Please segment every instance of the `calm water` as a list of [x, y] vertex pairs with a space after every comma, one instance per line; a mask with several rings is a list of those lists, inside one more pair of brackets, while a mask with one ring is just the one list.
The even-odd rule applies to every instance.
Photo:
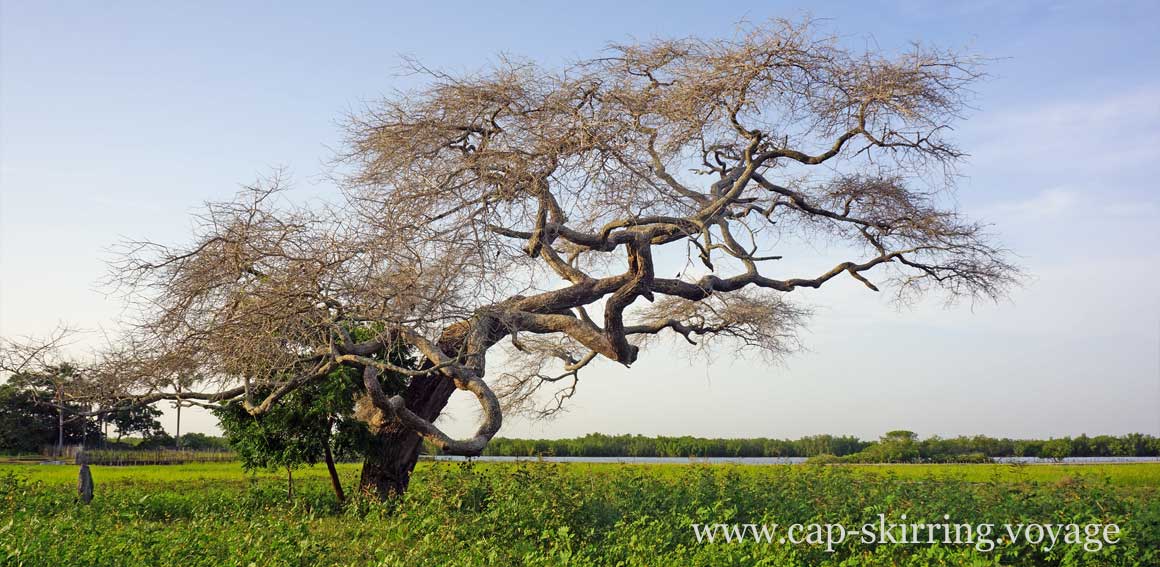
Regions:
[[[495, 462], [538, 461], [560, 463], [612, 463], [635, 464], [730, 464], [753, 465], [773, 465], [802, 464], [807, 458], [795, 457], [780, 458], [776, 457], [742, 458], [719, 457], [705, 458], [654, 457], [550, 457], [482, 456], [471, 459], [476, 461]], [[1160, 463], [1160, 457], [1069, 457], [1061, 461], [1066, 464], [1146, 463]], [[1005, 457], [992, 460], [1001, 463], [1048, 464], [1057, 462], [1050, 459], [1043, 459], [1031, 457]], [[434, 456], [434, 459], [442, 461], [467, 461], [468, 457], [448, 456]]]

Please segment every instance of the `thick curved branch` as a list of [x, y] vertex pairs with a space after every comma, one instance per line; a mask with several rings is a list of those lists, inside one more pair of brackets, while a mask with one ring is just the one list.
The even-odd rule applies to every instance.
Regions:
[[468, 456], [477, 456], [502, 426], [502, 412], [498, 398], [482, 380], [477, 378], [460, 378], [456, 380], [457, 388], [468, 391], [476, 395], [482, 409], [483, 419], [475, 435], [469, 439], [457, 440], [450, 437], [429, 421], [422, 418], [407, 408], [405, 399], [399, 395], [387, 397], [378, 381], [378, 372], [375, 366], [366, 366], [363, 374], [364, 386], [374, 406], [382, 412], [388, 419], [397, 421], [420, 434], [448, 454]]

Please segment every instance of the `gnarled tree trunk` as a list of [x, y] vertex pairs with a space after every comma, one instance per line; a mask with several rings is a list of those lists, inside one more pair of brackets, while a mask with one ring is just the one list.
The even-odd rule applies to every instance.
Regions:
[[[387, 428], [377, 434], [374, 444], [365, 457], [360, 483], [360, 490], [383, 499], [402, 494], [407, 488], [412, 472], [416, 464], [423, 439], [413, 430], [398, 426]], [[446, 405], [455, 388], [451, 380], [438, 376], [415, 377], [403, 395], [407, 402], [407, 407], [424, 419], [434, 421]]]

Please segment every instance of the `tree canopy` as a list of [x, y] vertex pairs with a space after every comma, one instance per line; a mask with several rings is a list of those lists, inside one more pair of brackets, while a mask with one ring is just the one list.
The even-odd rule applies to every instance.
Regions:
[[[509, 57], [478, 73], [453, 75], [412, 63], [426, 84], [411, 91], [394, 93], [347, 117], [345, 143], [333, 165], [344, 196], [338, 203], [294, 203], [280, 174], [245, 189], [232, 201], [209, 204], [199, 215], [194, 237], [186, 244], [129, 243], [111, 273], [135, 307], [132, 332], [108, 359], [103, 384], [140, 404], [167, 398], [208, 405], [233, 404], [254, 416], [270, 413], [279, 402], [343, 369], [358, 371], [362, 417], [372, 430], [421, 436], [448, 453], [478, 454], [500, 428], [505, 410], [550, 416], [574, 393], [583, 370], [597, 358], [631, 366], [659, 336], [674, 336], [706, 351], [731, 346], [777, 358], [793, 351], [808, 311], [788, 297], [848, 276], [873, 292], [888, 288], [903, 302], [935, 288], [950, 298], [1000, 298], [1018, 273], [983, 226], [961, 216], [946, 196], [963, 153], [949, 137], [981, 72], [977, 57], [918, 45], [897, 54], [851, 50], [807, 20], [745, 27], [729, 39], [692, 38], [612, 45], [600, 56], [552, 69]], [[480, 402], [482, 424], [470, 439], [453, 440], [433, 423], [453, 389], [468, 391]], [[829, 264], [818, 272], [792, 273], [791, 239], [828, 243]], [[388, 355], [403, 345], [424, 359], [416, 369], [396, 365]], [[390, 393], [378, 379], [385, 371], [408, 377], [406, 387]], [[658, 258], [678, 258], [676, 276], [658, 273]], [[505, 352], [499, 369], [488, 369], [488, 353], [499, 345]], [[545, 403], [539, 393], [545, 386], [559, 390]]]

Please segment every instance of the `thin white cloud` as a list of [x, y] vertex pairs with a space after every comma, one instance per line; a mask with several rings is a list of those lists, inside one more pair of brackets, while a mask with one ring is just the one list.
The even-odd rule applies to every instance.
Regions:
[[996, 202], [980, 211], [983, 217], [1016, 218], [1022, 220], [1052, 220], [1077, 215], [1106, 218], [1136, 218], [1157, 216], [1160, 212], [1160, 204], [1153, 200], [1127, 198], [1111, 199], [1094, 190], [1082, 190], [1065, 187], [1057, 187], [1043, 190], [1025, 199]]
[[1049, 218], [1055, 218], [1066, 215], [1076, 208], [1082, 199], [1079, 191], [1063, 188], [1051, 188], [1043, 191], [1027, 199], [997, 203], [983, 214], [990, 213], [988, 216], [994, 215], [1006, 217], [1014, 217], [1040, 219]]
[[1125, 121], [1145, 121], [1160, 120], [1160, 86], [1147, 86], [1125, 92], [1109, 93], [1106, 97], [1098, 99], [1086, 98], [1057, 100], [1017, 109], [984, 113], [987, 119], [983, 124], [1005, 130], [1012, 126], [1020, 127], [1029, 126], [1070, 129], [1082, 128], [1086, 126], [1100, 126], [1102, 130], [1107, 124]]
[[1155, 201], [1120, 201], [1122, 202], [1108, 203], [1102, 207], [1104, 213], [1109, 216], [1120, 217], [1151, 217], [1160, 216], [1160, 205]]
[[980, 170], [1053, 171], [1082, 169], [1087, 172], [1116, 170], [1160, 159], [1160, 86], [1147, 86], [1121, 92], [1110, 93], [1101, 98], [1083, 97], [1042, 102], [1017, 108], [984, 111], [967, 122], [962, 130], [966, 138], [964, 147], [970, 148], [972, 167]]

